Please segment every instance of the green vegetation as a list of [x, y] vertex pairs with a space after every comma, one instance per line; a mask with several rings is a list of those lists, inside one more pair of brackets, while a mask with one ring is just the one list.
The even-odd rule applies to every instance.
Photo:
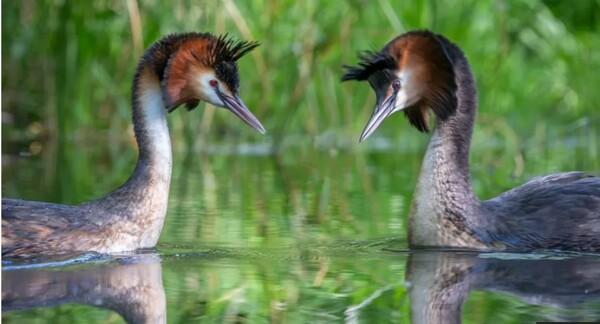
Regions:
[[[209, 1], [199, 2], [177, 1], [166, 3], [155, 1], [100, 1], [92, 2], [38, 1], [3, 2], [3, 110], [14, 122], [5, 124], [5, 143], [30, 139], [41, 133], [52, 139], [64, 136], [76, 140], [84, 137], [84, 130], [108, 130], [110, 138], [123, 138], [130, 121], [129, 95], [131, 79], [137, 60], [145, 48], [165, 34], [192, 30], [232, 34], [243, 39], [260, 41], [263, 45], [241, 62], [242, 97], [264, 122], [274, 142], [284, 135], [308, 136], [311, 140], [332, 130], [339, 136], [356, 137], [372, 107], [373, 97], [367, 84], [342, 84], [338, 82], [342, 65], [356, 63], [355, 52], [365, 49], [379, 48], [396, 35], [410, 29], [425, 27], [444, 34], [462, 47], [470, 59], [479, 84], [481, 101], [480, 139], [496, 134], [502, 137], [515, 133], [524, 138], [533, 138], [535, 128], [552, 135], [558, 125], [572, 125], [566, 129], [573, 132], [592, 124], [600, 95], [592, 85], [597, 84], [600, 65], [597, 2], [584, 0], [571, 5], [563, 2], [507, 1], [486, 2], [468, 1], [453, 5], [451, 1], [419, 1], [408, 3], [350, 1], [331, 4], [314, 1]], [[252, 132], [243, 131], [230, 115], [201, 111], [189, 113], [177, 112], [172, 119], [174, 138], [200, 137], [211, 142], [224, 135], [256, 138]], [[395, 136], [411, 141], [416, 135], [411, 129], [387, 123], [380, 135]], [[33, 127], [34, 134], [17, 132], [36, 123], [42, 123], [41, 128]], [[186, 141], [174, 140], [180, 145]]]
[[[302, 254], [292, 247], [339, 244], [338, 249], [374, 253], [373, 261], [350, 253], [314, 260], [314, 250], [292, 262], [246, 257], [188, 257], [163, 263], [163, 275], [170, 321], [234, 321], [226, 316], [235, 304], [253, 322], [342, 321], [344, 308], [361, 302], [377, 291], [391, 285], [359, 318], [408, 323], [409, 304], [403, 284], [405, 258], [381, 254], [368, 244], [394, 237], [401, 246], [405, 235], [405, 219], [428, 137], [410, 128], [401, 114], [391, 117], [371, 139], [358, 146], [358, 137], [371, 112], [376, 99], [366, 83], [339, 83], [343, 65], [356, 63], [356, 51], [379, 48], [397, 35], [410, 29], [427, 28], [445, 35], [461, 47], [469, 59], [478, 82], [480, 108], [471, 157], [475, 190], [481, 198], [490, 198], [537, 175], [572, 169], [600, 173], [600, 115], [597, 108], [600, 97], [600, 1], [425, 1], [355, 0], [342, 2], [274, 0], [240, 1], [114, 1], [9, 0], [2, 2], [2, 196], [73, 204], [96, 198], [120, 185], [131, 172], [137, 156], [130, 121], [130, 88], [135, 65], [144, 49], [165, 34], [186, 31], [208, 31], [263, 43], [252, 54], [240, 60], [241, 97], [266, 127], [268, 136], [260, 136], [228, 112], [201, 105], [194, 111], [175, 110], [169, 120], [176, 155], [168, 216], [161, 240], [161, 252], [200, 251], [215, 247], [227, 249], [279, 249]], [[465, 308], [478, 311], [465, 317], [465, 322], [477, 323], [496, 318], [532, 319], [512, 310], [523, 303], [514, 298], [478, 292]], [[64, 306], [54, 309], [33, 311], [21, 316], [44, 317], [48, 321], [119, 321], [115, 314], [80, 306]], [[3, 315], [3, 322], [18, 322], [20, 314]], [[286, 301], [287, 309], [276, 308], [279, 301]], [[244, 298], [230, 294], [243, 290]]]
[[[130, 126], [130, 91], [132, 75], [138, 58], [147, 46], [165, 34], [193, 30], [232, 34], [242, 39], [261, 41], [262, 46], [240, 62], [243, 99], [269, 130], [267, 138], [258, 137], [229, 114], [209, 108], [190, 112], [176, 111], [170, 119], [173, 141], [177, 151], [205, 149], [208, 143], [261, 142], [281, 151], [292, 146], [357, 148], [356, 140], [372, 109], [374, 97], [366, 84], [338, 82], [342, 65], [356, 63], [356, 51], [381, 47], [394, 36], [409, 29], [426, 28], [442, 33], [461, 46], [469, 58], [478, 81], [481, 107], [474, 139], [474, 169], [482, 168], [496, 176], [483, 186], [512, 187], [533, 175], [567, 169], [600, 170], [597, 103], [600, 97], [595, 85], [600, 84], [600, 39], [597, 1], [580, 1], [575, 3], [522, 1], [461, 1], [459, 5], [451, 2], [423, 1], [393, 3], [389, 1], [350, 1], [333, 4], [314, 1], [212, 1], [196, 2], [110, 1], [78, 2], [26, 1], [3, 1], [2, 58], [3, 154], [11, 156], [20, 152], [39, 154], [44, 160], [43, 179], [50, 184], [58, 173], [69, 188], [44, 186], [55, 201], [76, 202], [79, 198], [69, 192], [86, 192], [86, 196], [95, 196], [98, 181], [106, 181], [104, 176], [88, 181], [78, 175], [97, 175], [99, 166], [73, 162], [96, 152], [88, 144], [100, 137], [99, 143], [111, 143], [102, 153], [112, 165], [106, 168], [113, 184], [120, 182], [134, 158], [132, 133]], [[400, 151], [424, 149], [425, 137], [408, 127], [401, 116], [395, 116], [377, 132], [377, 137], [392, 138]], [[361, 145], [360, 151], [372, 147], [374, 140]], [[19, 193], [20, 188], [7, 186], [7, 192]], [[114, 168], [125, 169], [112, 178]]]

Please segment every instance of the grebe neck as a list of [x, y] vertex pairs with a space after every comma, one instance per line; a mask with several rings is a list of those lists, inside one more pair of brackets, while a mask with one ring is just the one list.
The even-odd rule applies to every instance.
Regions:
[[460, 52], [456, 52], [454, 66], [456, 82], [457, 108], [453, 115], [444, 121], [437, 120], [434, 131], [424, 158], [418, 182], [413, 198], [410, 214], [409, 227], [409, 243], [414, 246], [429, 246], [433, 244], [441, 246], [461, 246], [462, 244], [477, 245], [470, 230], [480, 221], [476, 218], [479, 202], [472, 190], [469, 160], [470, 145], [477, 108], [477, 95], [476, 86], [468, 62]]
[[113, 244], [110, 251], [102, 252], [125, 251], [135, 248], [149, 248], [155, 246], [159, 238], [164, 222], [167, 209], [172, 167], [172, 151], [166, 116], [166, 111], [159, 80], [157, 76], [148, 65], [140, 64], [135, 76], [132, 94], [133, 122], [134, 130], [139, 152], [137, 164], [130, 178], [119, 188], [101, 199], [84, 204], [97, 212], [94, 220], [103, 226], [113, 228], [115, 241], [122, 242], [122, 246]]
[[166, 110], [164, 102], [159, 79], [148, 67], [142, 67], [136, 75], [132, 93], [133, 113], [133, 122], [135, 135], [139, 151], [139, 155], [136, 169], [141, 166], [150, 168], [155, 175], [164, 177], [168, 183], [171, 175], [172, 157], [172, 150], [170, 137], [166, 119]]

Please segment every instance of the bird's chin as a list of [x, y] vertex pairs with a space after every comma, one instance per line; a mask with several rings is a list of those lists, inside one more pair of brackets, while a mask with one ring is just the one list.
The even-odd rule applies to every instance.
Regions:
[[192, 110], [196, 108], [199, 105], [200, 101], [199, 99], [191, 99], [186, 102], [185, 105], [188, 110]]

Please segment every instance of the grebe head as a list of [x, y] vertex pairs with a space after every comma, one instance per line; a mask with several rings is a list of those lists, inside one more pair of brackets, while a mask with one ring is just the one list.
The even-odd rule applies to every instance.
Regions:
[[360, 142], [371, 135], [387, 117], [396, 112], [403, 111], [411, 124], [420, 131], [429, 133], [429, 113], [431, 109], [442, 122], [454, 113], [457, 104], [453, 54], [449, 50], [450, 42], [440, 35], [434, 34], [428, 31], [414, 31], [399, 36], [391, 41], [381, 51], [366, 51], [359, 54], [360, 63], [356, 67], [347, 66], [342, 81], [353, 80], [361, 81], [367, 80], [376, 93], [377, 101], [375, 109], [360, 138]]
[[201, 100], [219, 107], [226, 108], [256, 130], [264, 134], [265, 130], [263, 126], [244, 104], [238, 94], [239, 86], [239, 78], [237, 64], [237, 60], [258, 46], [257, 42], [236, 41], [226, 35], [217, 37], [207, 34], [187, 34], [170, 36], [180, 38], [180, 43], [177, 49], [168, 60], [163, 76], [162, 83], [165, 103], [170, 113], [184, 103], [189, 110], [195, 108]]

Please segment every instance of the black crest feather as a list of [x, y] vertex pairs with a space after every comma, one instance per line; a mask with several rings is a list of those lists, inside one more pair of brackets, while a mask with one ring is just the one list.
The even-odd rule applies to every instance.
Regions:
[[224, 81], [232, 91], [237, 92], [239, 88], [239, 76], [236, 61], [259, 45], [259, 43], [255, 41], [250, 42], [246, 41], [239, 41], [234, 39], [227, 34], [216, 37], [218, 38], [213, 42], [213, 46], [210, 50], [210, 53], [207, 57], [207, 65], [213, 67], [218, 78]]
[[382, 51], [364, 51], [357, 54], [360, 61], [357, 66], [349, 66], [345, 65], [346, 73], [342, 76], [341, 81], [355, 80], [360, 81], [367, 80], [372, 73], [387, 69], [395, 69], [397, 66], [396, 60], [386, 52]]
[[249, 52], [260, 45], [258, 42], [254, 41], [249, 42], [236, 40], [227, 34], [218, 36], [211, 49], [211, 53], [208, 56], [208, 60], [207, 65], [212, 66], [219, 62], [228, 61], [233, 63]]

